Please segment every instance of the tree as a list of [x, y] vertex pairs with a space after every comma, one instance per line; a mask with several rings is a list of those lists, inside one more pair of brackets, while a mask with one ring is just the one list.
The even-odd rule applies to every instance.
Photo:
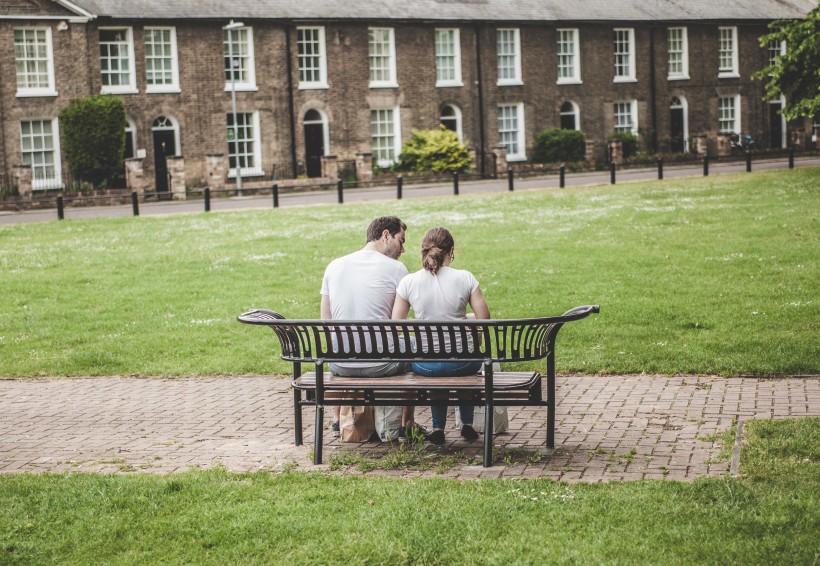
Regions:
[[820, 5], [811, 10], [805, 20], [781, 20], [773, 22], [769, 26], [772, 31], [760, 38], [760, 46], [767, 47], [772, 42], [785, 42], [785, 53], [776, 57], [773, 64], [753, 74], [753, 78], [765, 80], [765, 100], [771, 100], [785, 96], [786, 104], [781, 113], [788, 121], [802, 116], [810, 117], [820, 115]]
[[398, 171], [434, 172], [457, 171], [465, 171], [469, 169], [471, 162], [470, 152], [458, 139], [457, 133], [443, 127], [438, 130], [413, 130], [411, 139], [404, 144], [395, 167]]
[[125, 108], [122, 98], [109, 95], [96, 95], [74, 100], [59, 113], [64, 153], [72, 174], [77, 178], [89, 182], [95, 187], [103, 186], [109, 179], [122, 172], [127, 121]]

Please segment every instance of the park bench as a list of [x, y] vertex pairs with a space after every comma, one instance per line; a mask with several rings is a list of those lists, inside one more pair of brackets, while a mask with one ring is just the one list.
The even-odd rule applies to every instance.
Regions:
[[[279, 340], [283, 359], [293, 364], [295, 444], [302, 445], [302, 407], [315, 406], [314, 464], [322, 464], [324, 409], [329, 406], [415, 406], [472, 404], [485, 407], [483, 465], [488, 468], [492, 463], [493, 406], [545, 406], [547, 410], [546, 446], [554, 449], [555, 417], [555, 343], [558, 332], [565, 323], [581, 319], [599, 311], [598, 305], [575, 307], [560, 316], [502, 320], [372, 320], [366, 321], [290, 320], [271, 310], [256, 309], [240, 315], [237, 319], [242, 323], [269, 326]], [[327, 363], [353, 361], [480, 361], [483, 365], [482, 374], [463, 377], [421, 377], [412, 372], [383, 378], [339, 377], [327, 372]], [[546, 388], [542, 383], [542, 374], [534, 371], [494, 371], [493, 363], [523, 362], [546, 359]], [[315, 370], [303, 373], [302, 364], [311, 364]], [[434, 336], [441, 347], [434, 347]]]

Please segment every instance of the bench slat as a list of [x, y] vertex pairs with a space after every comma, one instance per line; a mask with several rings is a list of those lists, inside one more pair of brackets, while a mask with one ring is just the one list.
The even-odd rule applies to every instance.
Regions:
[[[459, 377], [425, 377], [410, 372], [394, 376], [377, 378], [343, 377], [327, 374], [324, 378], [324, 386], [326, 390], [354, 389], [381, 390], [405, 390], [409, 389], [418, 390], [483, 390], [485, 385], [484, 377], [479, 375]], [[540, 383], [541, 374], [535, 372], [493, 372], [493, 391], [514, 390], [527, 390]], [[298, 389], [305, 390], [316, 389], [315, 372], [307, 372], [292, 382], [293, 386]]]

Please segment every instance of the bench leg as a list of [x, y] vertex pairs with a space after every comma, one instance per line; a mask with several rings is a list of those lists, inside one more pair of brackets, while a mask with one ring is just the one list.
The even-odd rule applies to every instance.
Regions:
[[303, 444], [303, 434], [302, 411], [302, 407], [301, 403], [302, 397], [300, 390], [294, 388], [294, 419], [295, 439], [295, 443], [298, 447]]
[[323, 427], [324, 417], [324, 407], [320, 404], [317, 398], [316, 410], [314, 442], [314, 464], [321, 464], [322, 462]]
[[547, 448], [551, 449], [555, 447], [555, 424], [556, 410], [555, 387], [555, 379], [554, 375], [549, 375], [547, 381], [547, 392], [548, 398], [547, 413], [547, 437], [546, 442]]
[[492, 467], [492, 450], [493, 428], [493, 413], [494, 409], [489, 404], [485, 406], [484, 440], [484, 456], [483, 467]]

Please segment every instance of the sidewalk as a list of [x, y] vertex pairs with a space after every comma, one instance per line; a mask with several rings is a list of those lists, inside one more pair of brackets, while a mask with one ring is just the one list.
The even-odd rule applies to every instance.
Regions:
[[[204, 203], [201, 198], [183, 201], [140, 202], [139, 207], [140, 216], [157, 216], [173, 214], [204, 212]], [[278, 205], [283, 208], [288, 207], [338, 203], [337, 190], [328, 188], [324, 190], [313, 190], [281, 193]], [[124, 205], [85, 207], [66, 207], [64, 212], [66, 220], [108, 217], [133, 216], [132, 204]], [[273, 203], [270, 195], [226, 198], [211, 198], [211, 212], [246, 209], [271, 208]], [[343, 197], [344, 203], [394, 200], [398, 197], [396, 185], [385, 186], [354, 189], [345, 188]], [[18, 212], [0, 211], [0, 225], [5, 225], [35, 222], [57, 221], [56, 203], [54, 208], [22, 211]], [[403, 199], [453, 195], [453, 183], [435, 184], [404, 184], [402, 192]], [[565, 190], [583, 186], [611, 185], [610, 171], [594, 171], [592, 172], [568, 173], [565, 177]], [[505, 192], [509, 190], [507, 178], [459, 182], [459, 191], [461, 195]], [[518, 178], [514, 179], [514, 190], [559, 189], [559, 175]], [[663, 168], [665, 180], [698, 177], [703, 177], [703, 165], [699, 162], [694, 164], [682, 164], [668, 163]], [[636, 169], [619, 169], [616, 174], [617, 184], [658, 179], [657, 168]], [[745, 160], [735, 161], [711, 161], [709, 167], [710, 176], [746, 171]], [[788, 159], [784, 157], [776, 159], [761, 158], [753, 162], [753, 171], [788, 169]], [[795, 168], [815, 167], [820, 165], [820, 156], [795, 158]]]
[[[351, 452], [376, 457], [395, 447], [373, 443], [341, 445], [327, 434], [322, 467], [311, 464], [313, 409], [305, 409], [305, 446], [294, 446], [292, 399], [288, 380], [261, 376], [241, 377], [141, 378], [107, 378], [0, 380], [0, 473], [31, 472], [169, 473], [221, 466], [238, 472], [289, 467], [304, 471], [327, 470], [332, 456]], [[488, 478], [544, 478], [590, 482], [652, 478], [681, 480], [728, 475], [731, 462], [716, 460], [720, 448], [716, 440], [737, 421], [742, 425], [748, 419], [820, 416], [820, 376], [775, 379], [702, 376], [640, 376], [559, 376], [557, 380], [557, 414], [556, 449], [545, 449], [545, 409], [510, 407], [510, 431], [497, 437], [496, 446], [526, 450], [528, 462], [484, 468], [480, 465], [459, 465], [440, 475], [436, 470], [372, 472], [368, 473], [407, 477]], [[448, 429], [448, 445], [428, 448], [446, 453], [460, 452], [481, 462], [482, 442], [465, 443], [454, 429]], [[417, 409], [417, 421], [430, 424], [429, 408]], [[346, 473], [362, 473], [351, 468]]]

